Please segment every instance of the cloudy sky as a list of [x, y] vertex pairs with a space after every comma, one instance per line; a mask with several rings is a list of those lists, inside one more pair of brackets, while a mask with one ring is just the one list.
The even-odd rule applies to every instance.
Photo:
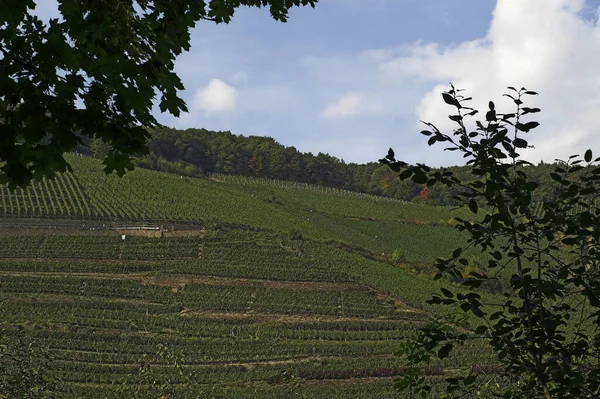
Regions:
[[[443, 151], [440, 145], [428, 147], [424, 136], [417, 134], [421, 130], [420, 119], [436, 123], [443, 130], [451, 133], [452, 125], [447, 116], [452, 109], [443, 103], [440, 94], [452, 82], [475, 99], [472, 104], [481, 110], [492, 99], [500, 110], [512, 110], [509, 100], [501, 96], [507, 86], [525, 87], [541, 93], [527, 104], [543, 108], [536, 118], [542, 125], [528, 137], [536, 149], [526, 153], [530, 161], [562, 159], [589, 148], [600, 149], [600, 0], [331, 0], [320, 0], [315, 9], [308, 7], [293, 9], [286, 24], [272, 21], [267, 9], [239, 9], [229, 25], [200, 22], [192, 33], [192, 49], [177, 60], [176, 69], [186, 88], [180, 95], [187, 102], [190, 112], [178, 118], [155, 111], [160, 123], [179, 128], [205, 128], [213, 130], [229, 130], [235, 134], [269, 136], [284, 144], [306, 152], [325, 152], [349, 162], [366, 162], [379, 160], [392, 146], [399, 158], [409, 162], [424, 162], [435, 166], [461, 163], [461, 159]], [[43, 17], [55, 12], [54, 0], [39, 0], [37, 12]]]

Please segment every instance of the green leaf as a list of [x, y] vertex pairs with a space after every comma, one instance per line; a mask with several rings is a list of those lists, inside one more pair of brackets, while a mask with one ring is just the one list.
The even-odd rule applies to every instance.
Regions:
[[495, 122], [497, 119], [496, 112], [493, 110], [491, 110], [486, 113], [486, 121], [491, 122]]
[[463, 382], [463, 383], [465, 386], [469, 386], [475, 383], [476, 379], [477, 379], [477, 375], [473, 375], [466, 377]]
[[475, 333], [480, 335], [486, 333], [488, 331], [488, 327], [484, 325], [480, 325], [475, 329]]
[[489, 318], [491, 321], [496, 320], [503, 316], [505, 314], [501, 311], [497, 311], [497, 312], [492, 313]]
[[448, 343], [443, 346], [438, 350], [437, 354], [440, 360], [448, 357], [451, 350], [452, 350], [453, 346], [453, 345]]
[[392, 161], [394, 160], [394, 156], [395, 156], [394, 152], [392, 148], [389, 148], [388, 153], [386, 157], [388, 159]]
[[477, 202], [473, 199], [468, 202], [468, 206], [471, 211], [472, 212], [476, 214], [478, 213], [478, 206]]
[[514, 146], [518, 148], [526, 148], [528, 144], [529, 143], [525, 140], [520, 138], [515, 138], [512, 143], [513, 143]]
[[552, 172], [551, 171], [550, 176], [553, 180], [558, 182], [562, 182], [563, 179], [562, 178], [559, 174]]
[[584, 160], [589, 163], [590, 162], [592, 161], [592, 151], [593, 150], [589, 149], [585, 152], [584, 156]]
[[447, 104], [455, 106], [457, 105], [457, 101], [453, 98], [453, 96], [448, 93], [444, 92], [442, 95], [443, 99]]
[[594, 218], [590, 212], [586, 211], [587, 212], [581, 212], [579, 215], [579, 224], [583, 227], [593, 227], [594, 225]]
[[406, 169], [402, 172], [399, 175], [400, 180], [405, 180], [409, 178], [413, 175], [413, 169], [411, 168], [407, 168], [409, 169]]
[[515, 125], [517, 129], [524, 132], [528, 132], [533, 129], [540, 125], [539, 124], [539, 123], [535, 121], [534, 121], [523, 124], [522, 123], [518, 123]]
[[569, 246], [578, 244], [579, 241], [577, 237], [566, 237], [561, 240], [561, 241], [563, 244]]
[[440, 288], [442, 292], [445, 296], [449, 298], [453, 298], [454, 296], [454, 294], [452, 292], [445, 288], [442, 287]]
[[471, 307], [471, 309], [474, 315], [480, 318], [484, 318], [484, 314], [480, 308], [480, 306], [479, 306], [474, 303], [473, 303]]
[[532, 181], [525, 183], [525, 189], [532, 192], [538, 188], [539, 186], [540, 185], [536, 182]]
[[525, 115], [529, 113], [537, 113], [541, 111], [540, 108], [534, 108], [526, 107], [522, 107], [521, 110], [523, 111], [522, 114], [523, 115]]
[[418, 184], [424, 184], [427, 182], [427, 178], [426, 174], [419, 170], [416, 170], [412, 177], [412, 181]]

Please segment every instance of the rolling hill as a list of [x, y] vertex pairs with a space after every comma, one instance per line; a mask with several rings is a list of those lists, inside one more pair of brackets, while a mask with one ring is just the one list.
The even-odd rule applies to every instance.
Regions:
[[[301, 183], [221, 175], [199, 179], [140, 169], [120, 177], [103, 175], [101, 162], [86, 156], [69, 155], [73, 171], [14, 192], [0, 186], [0, 321], [8, 347], [31, 343], [47, 349], [51, 359], [47, 370], [61, 398], [199, 397], [286, 398], [296, 395], [318, 398], [355, 397], [385, 398], [394, 396], [393, 379], [403, 371], [393, 351], [434, 313], [446, 311], [424, 302], [446, 282], [430, 279], [432, 259], [446, 255], [465, 240], [452, 226], [456, 211]], [[432, 367], [420, 371], [433, 378], [494, 361], [487, 347], [475, 345]]]

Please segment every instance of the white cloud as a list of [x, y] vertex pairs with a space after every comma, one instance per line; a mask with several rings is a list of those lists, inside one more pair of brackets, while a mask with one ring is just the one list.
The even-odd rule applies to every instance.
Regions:
[[248, 83], [248, 75], [246, 72], [242, 71], [239, 71], [232, 74], [230, 79], [231, 81], [245, 84]]
[[193, 114], [199, 112], [203, 112], [206, 116], [210, 116], [214, 114], [231, 112], [236, 109], [238, 97], [239, 95], [237, 89], [231, 86], [219, 79], [212, 79], [206, 86], [197, 90], [193, 96], [190, 114]]
[[345, 94], [339, 98], [337, 102], [329, 104], [324, 109], [321, 113], [321, 117], [334, 119], [339, 118], [344, 118], [352, 116], [359, 112], [361, 100], [361, 96], [357, 93], [351, 92]]
[[[597, 70], [600, 60], [600, 28], [597, 21], [600, 2], [592, 0], [498, 0], [492, 16], [488, 10], [471, 17], [491, 21], [482, 35], [464, 24], [456, 28], [457, 34], [436, 43], [424, 41], [408, 42], [399, 34], [396, 42], [388, 35], [385, 41], [363, 35], [345, 37], [343, 47], [336, 40], [329, 46], [293, 45], [285, 57], [278, 57], [269, 42], [230, 33], [237, 28], [232, 24], [217, 35], [198, 31], [193, 48], [196, 53], [184, 55], [178, 62], [178, 72], [188, 87], [197, 88], [217, 75], [234, 87], [230, 101], [220, 101], [218, 96], [205, 96], [208, 86], [201, 88], [193, 98], [186, 92], [191, 113], [179, 126], [202, 126], [216, 130], [229, 129], [237, 133], [272, 136], [282, 143], [307, 151], [328, 151], [349, 161], [365, 162], [380, 159], [391, 145], [406, 162], [424, 162], [436, 166], [465, 162], [456, 152], [441, 151], [442, 145], [427, 146], [425, 137], [418, 134], [422, 127], [420, 119], [436, 123], [444, 132], [451, 132], [455, 125], [446, 117], [453, 110], [442, 101], [440, 93], [446, 90], [450, 81], [474, 98], [473, 106], [483, 111], [489, 100], [493, 100], [501, 111], [511, 106], [510, 100], [501, 96], [509, 85], [538, 91], [541, 95], [527, 99], [531, 106], [541, 107], [543, 113], [533, 115], [542, 125], [529, 134], [530, 142], [536, 146], [529, 159], [550, 161], [584, 151], [588, 147], [600, 150], [600, 76]], [[355, 0], [357, 10], [369, 6], [370, 0]], [[475, 39], [447, 44], [461, 36]], [[209, 24], [202, 29], [214, 29]]]
[[600, 59], [600, 27], [597, 20], [583, 19], [581, 13], [586, 4], [584, 0], [498, 0], [488, 34], [483, 38], [444, 48], [434, 43], [416, 43], [403, 55], [379, 64], [379, 73], [385, 83], [400, 86], [406, 82], [416, 79], [433, 85], [423, 97], [416, 109], [418, 118], [435, 123], [449, 133], [454, 126], [446, 117], [453, 110], [441, 100], [440, 92], [448, 89], [448, 81], [452, 82], [476, 100], [472, 105], [482, 111], [489, 100], [495, 101], [501, 109], [512, 108], [511, 100], [501, 97], [507, 86], [525, 87], [540, 93], [539, 97], [527, 97], [527, 103], [541, 108], [543, 113], [534, 115], [542, 125], [530, 134], [529, 141], [538, 148], [527, 152], [528, 159], [533, 161], [563, 159], [574, 153], [581, 153], [589, 147], [600, 149], [600, 77], [597, 70]]
[[379, 113], [382, 111], [382, 106], [378, 98], [363, 93], [355, 92], [347, 92], [339, 98], [336, 102], [328, 104], [322, 111], [320, 114], [321, 117], [327, 119], [344, 119], [364, 115], [371, 115]]

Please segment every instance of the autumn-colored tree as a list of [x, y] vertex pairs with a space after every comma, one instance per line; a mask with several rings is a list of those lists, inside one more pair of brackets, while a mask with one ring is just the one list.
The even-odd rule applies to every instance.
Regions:
[[419, 196], [420, 200], [424, 202], [426, 202], [429, 200], [431, 193], [431, 191], [429, 187], [426, 186], [420, 191]]

